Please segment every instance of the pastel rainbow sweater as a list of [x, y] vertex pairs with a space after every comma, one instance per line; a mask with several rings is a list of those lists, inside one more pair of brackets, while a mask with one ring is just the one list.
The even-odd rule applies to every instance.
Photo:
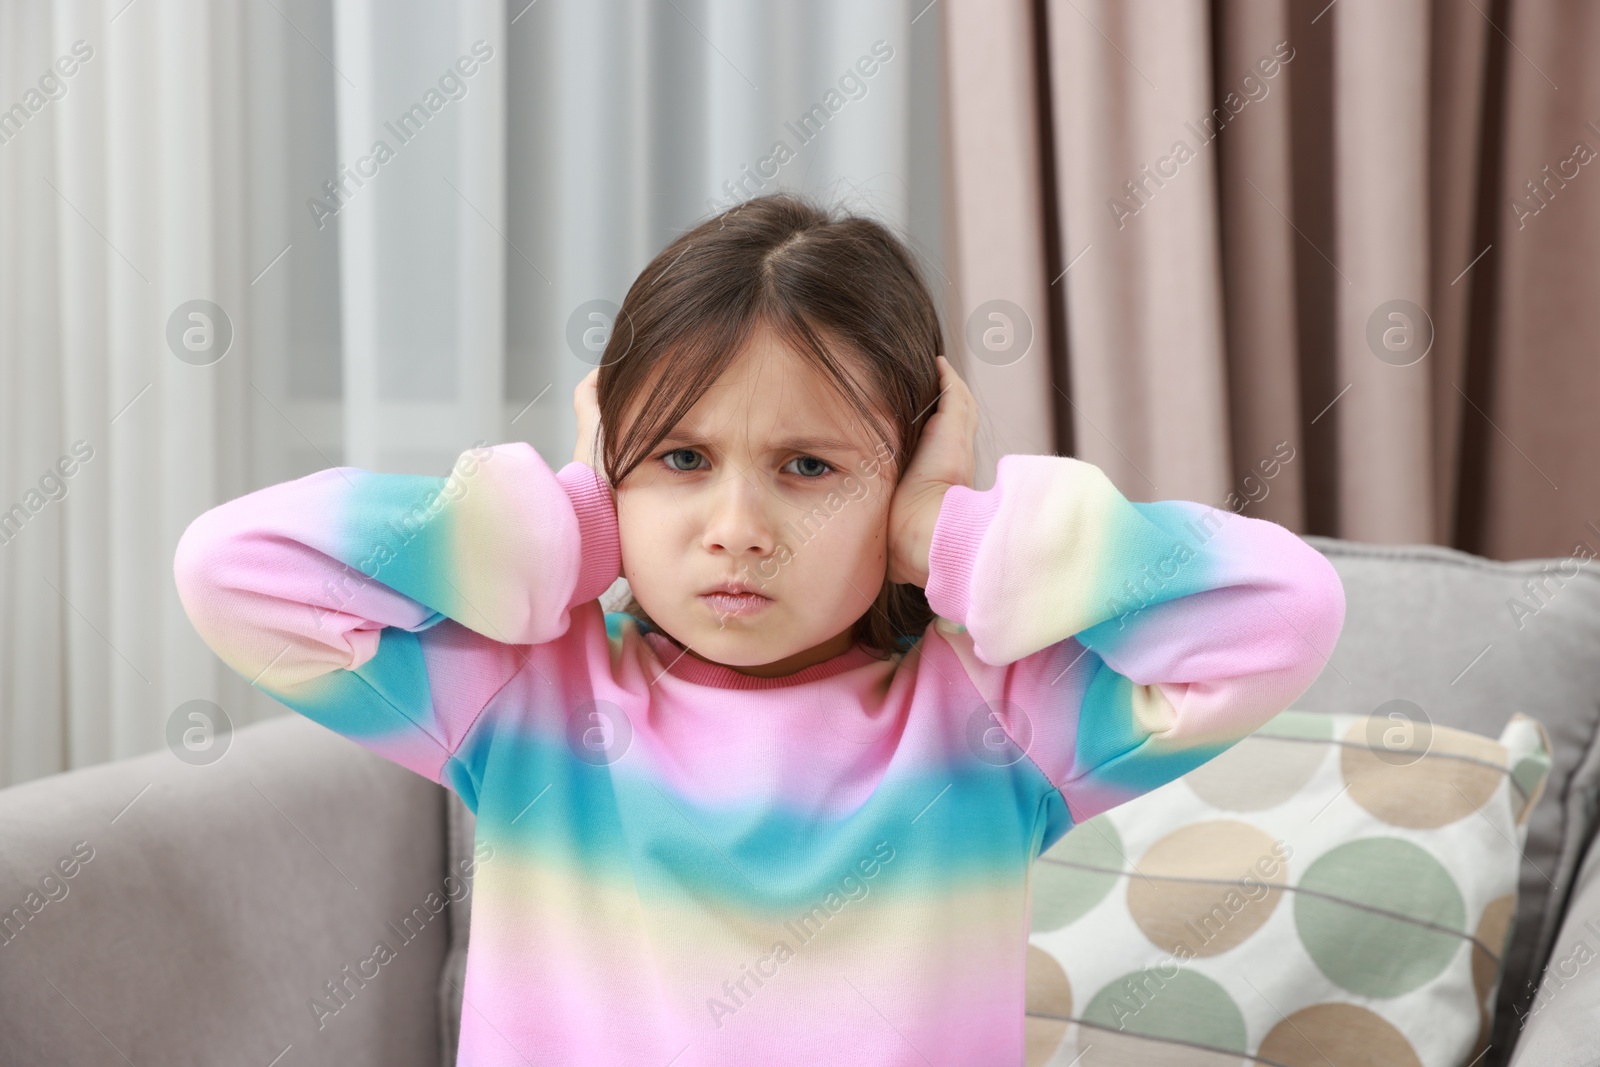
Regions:
[[940, 618], [886, 659], [861, 646], [784, 678], [759, 679], [685, 655], [670, 638], [598, 603], [620, 572], [619, 535], [611, 492], [593, 469], [575, 461], [555, 472], [528, 443], [509, 443], [463, 453], [448, 478], [330, 468], [219, 504], [194, 520], [176, 546], [176, 588], [195, 629], [229, 666], [292, 709], [459, 794], [474, 813], [481, 862], [476, 869], [458, 1063], [463, 1067], [824, 1064], [836, 1067], [1022, 1065], [1031, 861], [1074, 825], [1206, 762], [1303, 694], [1322, 667], [1344, 622], [1343, 588], [1327, 559], [1283, 526], [1188, 501], [1129, 502], [1095, 465], [1061, 456], [1005, 455], [991, 490], [950, 489], [933, 531], [927, 599]]

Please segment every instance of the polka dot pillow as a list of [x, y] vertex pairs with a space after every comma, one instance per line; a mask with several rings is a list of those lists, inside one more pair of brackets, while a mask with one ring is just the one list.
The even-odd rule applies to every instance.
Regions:
[[1537, 721], [1516, 713], [1497, 741], [1428, 723], [1411, 712], [1367, 717], [1286, 711], [1217, 758], [1175, 781], [1074, 827], [1034, 864], [1027, 978], [1028, 1067], [1241, 1066], [1260, 1063], [1296, 1067], [1461, 1067], [1486, 1047], [1503, 949], [1509, 938], [1526, 823], [1549, 771], [1549, 739]]

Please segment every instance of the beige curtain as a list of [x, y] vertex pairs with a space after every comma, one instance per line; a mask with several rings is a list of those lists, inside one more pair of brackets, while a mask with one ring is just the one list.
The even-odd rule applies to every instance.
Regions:
[[[1241, 508], [1299, 531], [1368, 541], [1442, 543], [1499, 559], [1570, 554], [1583, 542], [1600, 549], [1600, 474], [1595, 468], [1600, 361], [1594, 358], [1597, 218], [1600, 112], [1589, 111], [1600, 10], [1578, 2], [1459, 0], [1050, 0], [1022, 6], [951, 0], [939, 6], [947, 28], [948, 269], [958, 294], [950, 330], [965, 373], [988, 412], [981, 469], [1008, 451], [1061, 452], [1096, 462], [1133, 499], [1188, 498]], [[1025, 354], [1004, 342], [1030, 332]]]

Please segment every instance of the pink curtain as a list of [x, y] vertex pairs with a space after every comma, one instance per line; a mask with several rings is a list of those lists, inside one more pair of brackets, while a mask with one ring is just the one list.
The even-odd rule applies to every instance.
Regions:
[[1018, 5], [946, 0], [948, 173], [952, 348], [986, 411], [980, 468], [1007, 452], [1059, 452], [1100, 464], [1131, 499], [1197, 498], [1279, 522], [1298, 531], [1377, 542], [1442, 543], [1499, 559], [1600, 552], [1600, 422], [1589, 413], [1600, 397], [1600, 359], [1594, 358], [1600, 267], [1596, 254], [1600, 109], [1587, 109], [1600, 69], [1586, 60], [1600, 43], [1600, 9], [1571, 0], [1313, 0], [1052, 0]]

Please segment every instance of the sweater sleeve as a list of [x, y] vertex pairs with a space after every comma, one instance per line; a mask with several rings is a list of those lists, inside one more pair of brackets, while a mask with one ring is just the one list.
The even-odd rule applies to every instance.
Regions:
[[[1006, 455], [998, 461], [996, 485], [984, 492], [956, 486], [945, 494], [930, 545], [929, 605], [960, 636], [952, 641], [1008, 739], [1032, 759], [1063, 799], [1073, 825], [1172, 780], [1219, 754], [1296, 700], [1318, 676], [1339, 637], [1345, 610], [1344, 590], [1331, 562], [1282, 525], [1189, 501], [1130, 502], [1093, 464], [1065, 456]], [[1069, 827], [1059, 824], [1047, 833], [1046, 847]]]
[[280, 702], [381, 755], [463, 795], [475, 811], [474, 783], [456, 755], [487, 703], [529, 658], [530, 648], [566, 633], [573, 608], [604, 593], [620, 571], [620, 550], [613, 497], [596, 470], [574, 461], [555, 473], [530, 444], [515, 442], [461, 452], [449, 476], [400, 475], [339, 466], [255, 491], [212, 508], [191, 521], [175, 548], [174, 577], [180, 600], [199, 635], [228, 666]]

